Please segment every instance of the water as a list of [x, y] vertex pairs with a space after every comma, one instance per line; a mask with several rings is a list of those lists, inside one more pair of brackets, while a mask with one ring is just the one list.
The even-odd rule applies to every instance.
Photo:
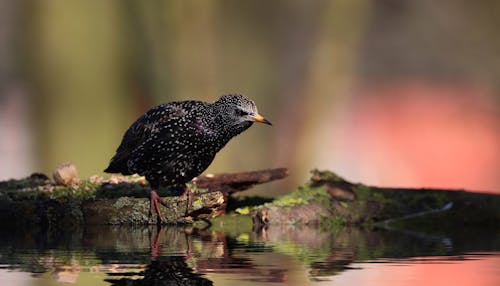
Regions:
[[436, 235], [390, 230], [368, 230], [349, 228], [332, 231], [323, 231], [314, 228], [272, 227], [257, 232], [233, 231], [228, 233], [205, 229], [171, 227], [159, 229], [155, 227], [121, 227], [101, 226], [69, 231], [15, 230], [3, 230], [0, 239], [0, 285], [181, 285], [259, 285], [493, 285], [500, 286], [500, 230], [493, 231], [473, 229], [459, 230], [453, 233]]

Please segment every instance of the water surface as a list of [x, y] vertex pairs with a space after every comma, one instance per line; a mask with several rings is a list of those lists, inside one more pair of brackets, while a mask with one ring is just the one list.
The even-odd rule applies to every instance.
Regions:
[[234, 231], [230, 233], [189, 227], [127, 227], [97, 226], [68, 231], [28, 230], [24, 229], [4, 230], [0, 238], [0, 278], [3, 285], [233, 285], [455, 285], [500, 285], [500, 230], [464, 229], [451, 233], [432, 235], [416, 232], [378, 229], [370, 230], [347, 228], [326, 231], [315, 228], [279, 227], [274, 226], [257, 231]]

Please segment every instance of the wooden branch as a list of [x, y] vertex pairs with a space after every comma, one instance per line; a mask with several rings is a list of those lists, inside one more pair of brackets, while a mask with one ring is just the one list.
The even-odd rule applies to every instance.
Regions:
[[193, 182], [199, 188], [207, 189], [209, 191], [217, 191], [230, 194], [249, 189], [256, 185], [284, 178], [288, 175], [288, 170], [285, 168], [278, 168], [274, 169], [269, 169], [254, 171], [234, 173], [224, 173], [213, 175], [205, 175], [197, 177]]

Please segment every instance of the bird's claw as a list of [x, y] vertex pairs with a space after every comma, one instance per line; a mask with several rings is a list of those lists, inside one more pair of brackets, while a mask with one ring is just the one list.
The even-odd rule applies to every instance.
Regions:
[[165, 219], [162, 214], [160, 210], [159, 204], [165, 205], [165, 203], [161, 198], [156, 192], [156, 191], [151, 190], [150, 201], [150, 206], [149, 213], [150, 219], [153, 215], [153, 212], [155, 212], [157, 216], [157, 223], [160, 224], [166, 224], [167, 221]]

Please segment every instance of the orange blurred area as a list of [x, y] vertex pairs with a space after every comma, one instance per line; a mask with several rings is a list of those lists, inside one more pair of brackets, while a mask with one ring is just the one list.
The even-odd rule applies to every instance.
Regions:
[[[439, 258], [435, 257], [412, 258], [411, 261], [396, 261], [386, 264], [371, 264], [363, 263], [352, 265], [356, 268], [359, 267], [363, 270], [356, 269], [344, 272], [338, 276], [332, 277], [332, 282], [336, 285], [383, 285], [387, 286], [398, 285], [416, 286], [423, 285], [430, 286], [439, 285], [468, 286], [472, 285], [477, 286], [492, 286], [499, 285], [500, 281], [497, 274], [500, 263], [500, 257], [491, 255], [477, 259], [471, 259], [443, 261]], [[437, 259], [433, 264], [432, 259]], [[422, 259], [421, 263], [418, 259]]]
[[490, 91], [475, 85], [411, 81], [401, 81], [367, 85], [358, 89], [347, 116], [346, 125], [349, 135], [343, 138], [343, 144], [348, 145], [351, 158], [359, 168], [359, 176], [365, 178], [364, 182], [386, 186], [427, 187], [466, 189], [489, 192], [500, 192], [500, 177], [498, 173], [500, 166], [500, 110], [494, 101]]

